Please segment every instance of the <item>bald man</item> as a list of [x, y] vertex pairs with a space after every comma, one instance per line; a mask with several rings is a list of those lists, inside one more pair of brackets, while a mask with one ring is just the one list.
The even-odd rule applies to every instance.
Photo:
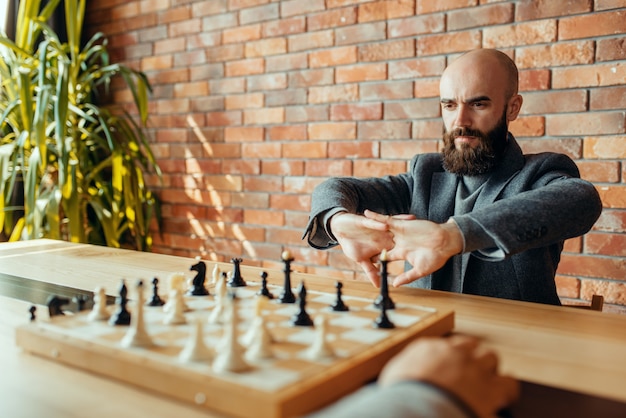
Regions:
[[585, 234], [599, 217], [602, 207], [599, 196], [593, 185], [581, 179], [577, 167], [569, 157], [555, 153], [523, 154], [516, 140], [508, 130], [509, 123], [517, 118], [524, 100], [518, 93], [518, 72], [515, 63], [504, 53], [491, 49], [480, 49], [464, 54], [445, 69], [440, 81], [440, 101], [444, 129], [442, 152], [414, 155], [407, 173], [379, 178], [332, 178], [319, 185], [313, 192], [310, 218], [304, 236], [313, 248], [324, 249], [339, 245], [346, 256], [358, 263], [373, 284], [379, 286], [378, 268], [375, 264], [382, 250], [387, 249], [387, 260], [405, 260], [406, 271], [394, 278], [392, 284], [559, 305], [554, 279], [564, 240]]

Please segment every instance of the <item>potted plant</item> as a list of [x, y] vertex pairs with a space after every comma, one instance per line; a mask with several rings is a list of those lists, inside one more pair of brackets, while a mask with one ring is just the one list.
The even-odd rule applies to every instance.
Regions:
[[[43, 8], [40, 0], [22, 0], [19, 6], [15, 41], [0, 35], [0, 232], [10, 240], [48, 238], [148, 250], [151, 244], [150, 226], [154, 217], [159, 218], [157, 199], [146, 186], [144, 174], [150, 172], [162, 176], [146, 137], [149, 82], [143, 73], [119, 64], [109, 62], [106, 37], [98, 32], [81, 47], [82, 30], [86, 0], [64, 0], [67, 41], [62, 41], [46, 22], [59, 5], [60, 0], [49, 0]], [[114, 77], [121, 77], [132, 92], [138, 121], [127, 110], [99, 105], [97, 101], [107, 90]], [[23, 206], [14, 202], [16, 196], [23, 201]]]

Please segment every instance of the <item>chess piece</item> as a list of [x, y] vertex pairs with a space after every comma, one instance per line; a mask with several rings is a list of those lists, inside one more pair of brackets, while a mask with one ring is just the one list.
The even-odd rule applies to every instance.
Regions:
[[87, 296], [83, 294], [78, 294], [80, 295], [77, 295], [72, 298], [72, 302], [76, 304], [78, 312], [85, 310], [86, 304], [88, 300]]
[[205, 296], [209, 295], [209, 291], [205, 288], [206, 274], [206, 264], [202, 260], [198, 260], [198, 262], [190, 267], [190, 271], [196, 271], [196, 276], [192, 280], [192, 287], [188, 294], [194, 296]]
[[295, 303], [295, 296], [292, 291], [291, 286], [291, 270], [290, 263], [294, 260], [289, 251], [284, 251], [282, 254], [282, 259], [284, 263], [284, 280], [283, 291], [278, 300], [282, 303]]
[[226, 309], [227, 302], [227, 276], [225, 272], [222, 272], [220, 276], [217, 280], [215, 287], [216, 295], [216, 304], [208, 318], [208, 322], [214, 324], [221, 323], [225, 323], [227, 320], [228, 313]]
[[247, 284], [241, 275], [240, 266], [241, 261], [242, 263], [242, 258], [232, 258], [231, 261], [234, 267], [231, 277], [228, 283], [228, 286], [233, 287], [243, 287], [247, 285]]
[[378, 308], [384, 307], [390, 310], [395, 308], [395, 304], [392, 300], [389, 295], [388, 282], [388, 277], [387, 266], [388, 262], [387, 257], [387, 252], [384, 248], [380, 256], [381, 265], [380, 284], [380, 293], [374, 302], [374, 306]]
[[261, 273], [262, 283], [261, 289], [258, 294], [264, 296], [269, 299], [273, 299], [274, 295], [269, 291], [267, 284], [267, 279], [268, 273], [264, 271]]
[[310, 347], [305, 354], [308, 359], [313, 360], [321, 360], [333, 358], [335, 354], [327, 339], [327, 321], [325, 316], [321, 315], [316, 317], [314, 322], [316, 333], [315, 339]]
[[349, 308], [344, 302], [342, 298], [342, 289], [343, 285], [341, 282], [337, 281], [335, 286], [337, 290], [336, 291], [336, 296], [337, 296], [335, 304], [333, 305], [332, 306], [333, 311], [339, 311], [344, 312], [349, 310]]
[[308, 314], [305, 309], [306, 305], [306, 289], [304, 283], [305, 282], [301, 282], [298, 293], [299, 293], [299, 308], [300, 308], [298, 313], [294, 315], [293, 320], [293, 325], [300, 326], [313, 326], [313, 322]]
[[388, 317], [387, 314], [387, 308], [385, 304], [380, 305], [381, 312], [380, 316], [376, 319], [374, 323], [375, 327], [380, 328], [387, 329], [391, 329], [395, 328], [395, 326]]
[[[169, 294], [167, 302], [163, 306], [163, 310], [168, 313], [173, 305], [173, 300], [177, 290], [181, 296], [186, 293], [185, 278], [184, 273], [173, 273], [169, 278]], [[191, 310], [187, 305], [182, 296], [179, 301], [182, 305], [182, 309], [185, 313]]]
[[243, 372], [249, 370], [250, 366], [245, 360], [243, 354], [243, 349], [237, 340], [237, 330], [239, 323], [239, 318], [237, 310], [237, 302], [235, 294], [231, 294], [230, 309], [230, 319], [229, 323], [225, 328], [223, 340], [220, 346], [220, 351], [214, 361], [213, 366], [213, 370], [218, 373], [225, 372]]
[[162, 306], [166, 303], [160, 298], [158, 290], [159, 291], [158, 285], [159, 281], [158, 278], [154, 277], [152, 281], [152, 291], [153, 289], [152, 297], [149, 303], [148, 304], [149, 306], [156, 307]]
[[35, 305], [31, 305], [31, 306], [29, 309], [30, 317], [30, 321], [32, 322], [36, 320], [36, 311], [37, 309]]
[[88, 319], [92, 321], [105, 321], [109, 319], [110, 315], [107, 309], [106, 302], [106, 298], [105, 287], [99, 286], [95, 289], [94, 296], [94, 305], [91, 312], [88, 315]]
[[255, 310], [253, 319], [252, 319], [250, 327], [246, 334], [240, 340], [243, 345], [249, 347], [254, 343], [257, 338], [257, 334], [261, 333], [266, 332], [270, 342], [273, 340], [267, 331], [265, 323], [265, 319], [263, 316], [263, 309], [268, 299], [260, 295], [256, 298], [255, 305]]
[[215, 285], [221, 275], [221, 271], [218, 264], [216, 263], [213, 269], [212, 274], [212, 284]]
[[170, 325], [185, 324], [187, 321], [184, 313], [185, 311], [185, 303], [180, 289], [174, 289], [171, 293], [171, 297], [169, 303], [171, 303], [167, 312], [167, 315], [164, 319], [164, 323]]
[[46, 304], [48, 307], [50, 317], [61, 315], [65, 315], [62, 309], [63, 306], [69, 304], [70, 300], [67, 298], [56, 295], [53, 295], [48, 298]]
[[131, 320], [130, 327], [120, 343], [122, 346], [127, 348], [132, 347], [149, 347], [154, 345], [154, 344], [151, 338], [148, 334], [145, 327], [143, 311], [145, 302], [143, 281], [139, 280], [136, 287], [137, 295], [136, 312], [132, 315]]
[[118, 309], [110, 319], [109, 323], [112, 325], [129, 325], [131, 321], [131, 313], [128, 311], [127, 306], [128, 300], [127, 296], [128, 290], [124, 279], [122, 279], [118, 298], [117, 296], [116, 302]]
[[179, 355], [179, 360], [182, 362], [207, 362], [213, 360], [213, 354], [210, 348], [205, 343], [203, 337], [203, 321], [197, 318], [194, 322], [190, 335], [183, 349]]

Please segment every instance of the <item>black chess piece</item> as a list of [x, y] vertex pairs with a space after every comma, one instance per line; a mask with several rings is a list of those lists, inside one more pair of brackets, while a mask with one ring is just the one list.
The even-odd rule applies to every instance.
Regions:
[[381, 312], [380, 316], [376, 319], [374, 324], [376, 328], [391, 329], [395, 328], [395, 325], [391, 321], [388, 316], [386, 311], [388, 310], [384, 304], [382, 305], [381, 306]]
[[125, 280], [122, 280], [118, 298], [116, 300], [116, 304], [118, 305], [118, 309], [110, 319], [109, 323], [112, 325], [129, 325], [131, 321], [131, 315], [127, 308], [128, 299], [127, 294], [128, 294], [128, 290], [125, 283]]
[[294, 260], [289, 253], [290, 252], [285, 251], [282, 256], [284, 264], [284, 280], [283, 291], [278, 300], [282, 303], [295, 303], [295, 296], [292, 291], [291, 286], [291, 270], [290, 263]]
[[258, 293], [258, 294], [266, 297], [269, 299], [273, 299], [274, 295], [270, 292], [267, 286], [267, 281], [268, 273], [264, 271], [259, 275], [261, 275], [262, 283], [261, 289]]
[[88, 301], [88, 297], [82, 294], [81, 294], [74, 297], [73, 297], [72, 301], [76, 304], [78, 312], [82, 311], [86, 309], [86, 305]]
[[248, 285], [243, 278], [241, 274], [240, 268], [240, 264], [242, 260], [241, 258], [232, 258], [231, 261], [234, 265], [234, 269], [230, 279], [228, 282], [228, 287], [243, 287]]
[[153, 289], [153, 294], [151, 299], [148, 303], [148, 306], [159, 307], [164, 305], [165, 303], [160, 297], [158, 293], [158, 282], [159, 282], [158, 278], [154, 277], [152, 281]]
[[380, 293], [374, 302], [374, 307], [380, 308], [383, 306], [387, 309], [395, 309], [395, 304], [389, 295], [387, 265], [388, 261], [384, 255], [381, 259], [380, 289]]
[[337, 298], [335, 303], [332, 307], [333, 311], [338, 311], [342, 312], [349, 311], [349, 307], [346, 305], [342, 299], [342, 289], [343, 285], [341, 282], [337, 281], [335, 286], [337, 290], [336, 295], [337, 293]]
[[313, 326], [313, 322], [312, 320], [306, 311], [305, 306], [306, 308], [306, 289], [303, 281], [299, 287], [298, 294], [299, 292], [299, 312], [293, 316], [293, 325], [300, 326]]
[[67, 298], [56, 295], [51, 295], [48, 299], [46, 304], [48, 307], [50, 317], [61, 315], [65, 315], [62, 309], [62, 306], [69, 304], [70, 300]]
[[31, 322], [36, 320], [36, 311], [37, 309], [35, 305], [32, 305], [29, 309], [30, 316], [30, 320]]
[[192, 281], [192, 287], [189, 292], [190, 295], [195, 296], [205, 296], [209, 295], [209, 291], [205, 288], [206, 274], [206, 265], [203, 261], [199, 260], [198, 262], [190, 267], [190, 271], [194, 271], [198, 272]]

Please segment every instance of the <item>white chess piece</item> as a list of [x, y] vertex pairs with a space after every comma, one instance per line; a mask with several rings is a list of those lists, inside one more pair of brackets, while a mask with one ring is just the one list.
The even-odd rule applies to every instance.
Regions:
[[215, 285], [218, 281], [221, 275], [221, 269], [220, 269], [218, 264], [216, 263], [212, 272], [212, 284]]
[[331, 347], [328, 343], [327, 338], [326, 317], [322, 315], [315, 317], [314, 323], [316, 334], [315, 340], [305, 354], [306, 357], [311, 360], [321, 360], [333, 358], [335, 354]]
[[226, 276], [223, 272], [218, 278], [215, 287], [215, 296], [216, 304], [208, 318], [208, 322], [213, 324], [224, 323], [228, 322], [228, 310], [226, 309], [228, 305], [227, 290]]
[[243, 345], [249, 348], [257, 338], [257, 334], [261, 332], [265, 333], [268, 337], [261, 337], [264, 338], [269, 338], [269, 342], [272, 343], [272, 339], [267, 329], [264, 319], [262, 315], [262, 311], [264, 307], [267, 302], [267, 298], [262, 296], [257, 296], [255, 304], [255, 312], [252, 320], [251, 325], [247, 333], [240, 340]]
[[[178, 272], [180, 273], [174, 273], [170, 275], [168, 283], [169, 285], [169, 296], [167, 301], [163, 306], [164, 312], [169, 312], [173, 305], [173, 298], [175, 294], [175, 291], [179, 291], [180, 295], [184, 295], [187, 290], [185, 274]], [[182, 298], [182, 310], [186, 312], [191, 310]]]
[[164, 323], [169, 325], [184, 324], [187, 322], [185, 317], [184, 310], [185, 305], [182, 293], [179, 289], [174, 289], [171, 293], [171, 304], [164, 319]]
[[252, 335], [252, 339], [249, 343], [249, 347], [245, 354], [246, 358], [251, 361], [273, 358], [274, 356], [271, 346], [272, 342], [272, 338], [265, 324], [265, 319], [261, 316], [260, 316], [254, 320], [252, 327], [256, 329]]
[[190, 335], [183, 349], [179, 355], [179, 360], [182, 362], [200, 362], [211, 361], [213, 358], [213, 354], [210, 348], [205, 343], [203, 337], [203, 321], [197, 318], [194, 322]]
[[225, 372], [243, 372], [249, 370], [250, 366], [245, 360], [243, 354], [243, 349], [237, 341], [237, 330], [239, 319], [237, 312], [237, 305], [235, 296], [233, 295], [233, 299], [230, 304], [230, 323], [225, 327], [223, 341], [220, 345], [220, 350], [213, 364], [213, 370], [218, 373]]
[[140, 280], [136, 287], [137, 291], [136, 312], [131, 317], [131, 322], [130, 327], [120, 343], [123, 347], [149, 347], [155, 345], [146, 330], [144, 320], [144, 303], [145, 305], [143, 281]]
[[106, 305], [106, 295], [104, 287], [99, 286], [95, 289], [94, 296], [94, 305], [91, 312], [88, 315], [88, 319], [92, 321], [105, 321], [109, 319], [110, 315]]

